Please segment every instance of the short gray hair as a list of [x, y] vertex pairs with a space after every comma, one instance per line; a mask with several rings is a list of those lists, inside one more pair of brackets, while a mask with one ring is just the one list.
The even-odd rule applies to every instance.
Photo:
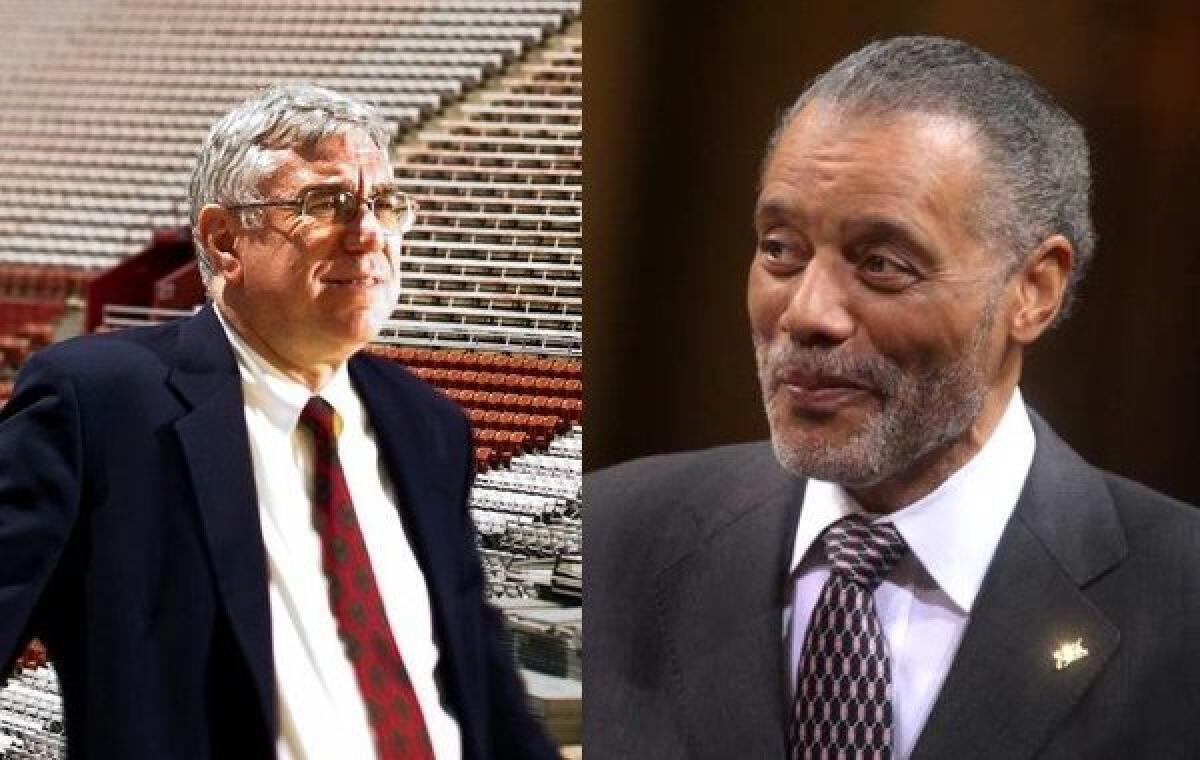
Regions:
[[1061, 233], [1075, 248], [1075, 264], [1068, 280], [1059, 321], [1068, 313], [1078, 285], [1095, 254], [1095, 234], [1090, 213], [1091, 178], [1088, 147], [1082, 128], [1051, 95], [1022, 70], [962, 41], [923, 35], [875, 41], [848, 56], [815, 80], [782, 116], [768, 143], [768, 160], [786, 128], [800, 111], [815, 101], [854, 116], [885, 116], [900, 113], [924, 113], [961, 119], [978, 134], [985, 159], [985, 184], [974, 214], [982, 236], [1012, 253], [1011, 270], [1049, 236]]
[[310, 149], [329, 137], [354, 129], [364, 131], [380, 149], [386, 151], [394, 133], [377, 108], [331, 90], [309, 85], [272, 85], [239, 105], [213, 125], [201, 147], [189, 184], [190, 218], [200, 271], [206, 286], [215, 275], [195, 231], [200, 211], [206, 204], [235, 204], [262, 200], [258, 190], [259, 184], [274, 167], [277, 159], [270, 152], [289, 149]]

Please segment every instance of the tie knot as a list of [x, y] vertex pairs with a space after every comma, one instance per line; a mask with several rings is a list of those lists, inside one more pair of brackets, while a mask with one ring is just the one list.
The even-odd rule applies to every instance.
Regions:
[[326, 440], [335, 440], [340, 430], [340, 420], [335, 409], [324, 399], [320, 396], [313, 396], [307, 403], [300, 416], [300, 422], [308, 427], [314, 435]]
[[822, 537], [827, 557], [831, 564], [833, 572], [872, 591], [880, 584], [896, 563], [909, 549], [892, 523], [873, 523], [861, 515], [851, 515], [836, 522], [827, 529]]

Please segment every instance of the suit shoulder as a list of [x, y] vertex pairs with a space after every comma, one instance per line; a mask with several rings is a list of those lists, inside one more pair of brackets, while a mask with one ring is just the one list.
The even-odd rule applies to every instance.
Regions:
[[[1189, 566], [1196, 546], [1200, 545], [1200, 509], [1194, 506], [1157, 491], [1145, 485], [1122, 476], [1104, 472], [1103, 478], [1115, 504], [1124, 528], [1131, 543], [1154, 546], [1166, 552], [1173, 547], [1187, 554]], [[1200, 565], [1195, 566], [1200, 573]]]
[[111, 381], [128, 384], [137, 371], [156, 367], [165, 373], [167, 366], [165, 356], [174, 346], [180, 322], [174, 321], [162, 325], [128, 328], [106, 333], [83, 335], [50, 345], [37, 353], [30, 359], [30, 364], [52, 369], [85, 385], [95, 382]]
[[733, 483], [745, 485], [759, 473], [779, 470], [769, 443], [760, 441], [722, 446], [700, 450], [643, 457], [589, 473], [584, 479], [585, 499], [629, 501], [647, 499], [660, 502], [666, 499], [686, 498], [690, 494], [705, 494], [711, 496], [713, 489], [723, 490]]
[[603, 616], [627, 614], [630, 600], [638, 595], [645, 580], [689, 554], [715, 534], [779, 498], [792, 500], [798, 507], [803, 482], [783, 471], [767, 441], [638, 459], [588, 474], [583, 481], [584, 541], [588, 558], [587, 604], [601, 610]]
[[705, 530], [704, 525], [726, 511], [733, 503], [750, 504], [760, 501], [779, 488], [796, 482], [778, 465], [768, 441], [729, 445], [702, 450], [644, 457], [590, 473], [583, 480], [583, 500], [587, 535], [601, 541], [624, 542], [629, 535], [694, 535]]

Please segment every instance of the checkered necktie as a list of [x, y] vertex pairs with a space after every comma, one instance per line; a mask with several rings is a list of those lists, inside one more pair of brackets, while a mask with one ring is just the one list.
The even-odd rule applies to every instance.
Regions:
[[892, 686], [887, 645], [874, 605], [873, 592], [908, 548], [894, 526], [888, 523], [873, 523], [859, 515], [844, 518], [829, 527], [821, 539], [833, 570], [821, 592], [808, 628], [798, 671], [790, 732], [791, 760], [846, 758], [853, 760], [889, 760], [892, 756], [893, 727]]
[[311, 432], [314, 451], [313, 521], [322, 543], [322, 562], [327, 581], [331, 608], [337, 621], [338, 632], [353, 669], [368, 715], [379, 760], [432, 760], [433, 753], [420, 706], [387, 621], [383, 605], [337, 452], [336, 439], [341, 423], [332, 406], [318, 395], [309, 400], [301, 415], [299, 423]]

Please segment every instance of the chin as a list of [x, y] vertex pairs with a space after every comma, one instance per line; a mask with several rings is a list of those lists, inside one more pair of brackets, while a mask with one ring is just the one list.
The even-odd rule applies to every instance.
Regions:
[[342, 319], [332, 324], [328, 324], [324, 332], [329, 344], [341, 348], [341, 352], [348, 356], [358, 351], [377, 336], [378, 330], [367, 316], [365, 311], [350, 318]]
[[798, 477], [811, 478], [839, 484], [848, 487], [866, 487], [881, 481], [887, 474], [886, 464], [879, 455], [879, 450], [859, 436], [852, 436], [848, 439], [836, 439], [794, 431], [778, 431], [773, 429], [771, 439], [776, 458], [785, 470]]
[[886, 436], [880, 416], [861, 409], [842, 409], [832, 414], [817, 416], [800, 414], [781, 398], [766, 406], [773, 448], [780, 465], [793, 475], [849, 485], [863, 485], [878, 481], [887, 470], [884, 440]]
[[378, 336], [381, 326], [375, 325], [369, 321], [364, 321], [348, 334], [348, 341], [356, 344], [360, 348], [371, 342]]
[[820, 420], [810, 420], [802, 418], [790, 417], [782, 420], [770, 420], [771, 438], [780, 446], [792, 451], [811, 452], [825, 452], [824, 456], [853, 447], [857, 441], [861, 439], [865, 431], [865, 425], [849, 425], [843, 420], [826, 419]]
[[394, 298], [379, 298], [371, 306], [366, 318], [372, 339], [380, 332], [386, 323], [391, 318], [396, 306], [395, 301], [397, 300]]

